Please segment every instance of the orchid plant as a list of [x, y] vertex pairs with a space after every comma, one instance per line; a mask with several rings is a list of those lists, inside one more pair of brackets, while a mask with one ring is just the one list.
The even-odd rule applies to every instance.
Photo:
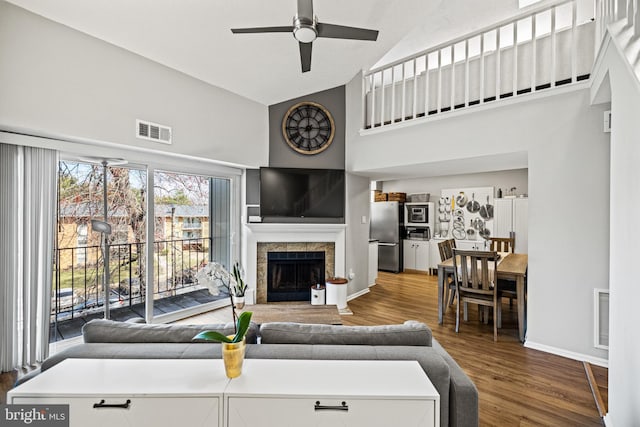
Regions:
[[[199, 284], [206, 286], [211, 294], [215, 296], [220, 295], [221, 289], [225, 290], [228, 294], [230, 298], [236, 336], [241, 330], [240, 319], [237, 314], [233, 296], [244, 296], [247, 286], [242, 277], [242, 270], [239, 263], [235, 262], [232, 275], [219, 262], [209, 262], [198, 271], [195, 276]], [[234, 341], [224, 341], [227, 342], [236, 342]]]

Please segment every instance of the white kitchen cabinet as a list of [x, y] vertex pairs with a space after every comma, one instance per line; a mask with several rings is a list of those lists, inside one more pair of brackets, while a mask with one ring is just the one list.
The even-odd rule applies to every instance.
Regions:
[[495, 199], [494, 218], [494, 237], [510, 237], [510, 232], [515, 232], [515, 253], [528, 253], [528, 198], [506, 198], [502, 199]]
[[428, 272], [430, 267], [429, 259], [430, 255], [430, 246], [429, 241], [409, 240], [407, 239], [403, 241], [404, 259], [404, 270], [410, 270]]
[[378, 241], [370, 241], [368, 249], [368, 285], [370, 286], [375, 285], [378, 273]]
[[69, 404], [69, 426], [74, 427], [94, 426], [149, 425], [156, 427], [192, 426], [213, 427], [222, 425], [222, 411], [223, 391], [229, 381], [224, 372], [222, 361], [165, 359], [68, 359], [8, 392], [7, 401], [13, 404]]
[[260, 426], [265, 427], [332, 426], [372, 427], [405, 426], [439, 426], [439, 395], [420, 366], [416, 361], [388, 361], [286, 360], [247, 359], [243, 371], [243, 375], [231, 381], [225, 392], [226, 427]]
[[476, 240], [456, 240], [456, 248], [464, 250], [476, 250], [483, 251], [489, 249], [484, 239], [480, 239]]

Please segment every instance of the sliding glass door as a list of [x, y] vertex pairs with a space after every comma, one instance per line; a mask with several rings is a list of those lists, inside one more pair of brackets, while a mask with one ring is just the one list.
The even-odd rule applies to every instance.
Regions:
[[[54, 283], [52, 291], [50, 340], [54, 342], [81, 335], [82, 325], [91, 319], [107, 317], [116, 320], [125, 320], [134, 317], [163, 321], [193, 314], [203, 305], [218, 301], [222, 304], [228, 302], [228, 294], [211, 295], [205, 287], [197, 283], [196, 272], [213, 260], [229, 268], [232, 260], [232, 178], [154, 170], [149, 178], [146, 167], [111, 166], [80, 161], [60, 161], [59, 166], [58, 230], [54, 258]], [[153, 204], [153, 236], [148, 236], [147, 209]], [[111, 230], [99, 226], [101, 222], [106, 223]], [[153, 193], [146, 189], [153, 182]], [[105, 305], [105, 293], [109, 297]]]
[[153, 263], [154, 273], [153, 296], [154, 316], [160, 316], [214, 301], [228, 298], [228, 293], [213, 295], [203, 286], [197, 283], [196, 273], [214, 259], [228, 266], [230, 255], [229, 209], [230, 205], [229, 180], [201, 176], [190, 174], [156, 171], [154, 175], [154, 250]]
[[[91, 319], [104, 317], [125, 320], [132, 317], [144, 316], [144, 286], [146, 271], [145, 247], [146, 243], [146, 169], [131, 167], [113, 166], [77, 161], [60, 161], [59, 165], [58, 184], [58, 213], [56, 247], [54, 257], [54, 275], [51, 304], [50, 341], [54, 342], [79, 335], [81, 326]], [[101, 228], [100, 224], [108, 224], [108, 228]], [[108, 295], [107, 304], [104, 295]]]

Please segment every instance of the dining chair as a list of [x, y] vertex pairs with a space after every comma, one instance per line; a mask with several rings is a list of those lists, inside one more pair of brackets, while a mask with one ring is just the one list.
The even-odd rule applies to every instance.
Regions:
[[[515, 235], [512, 231], [509, 238], [500, 238], [494, 237], [490, 238], [490, 250], [498, 252], [508, 252], [513, 253], [515, 245]], [[509, 304], [511, 308], [513, 305], [513, 300], [516, 299], [516, 285], [515, 281], [502, 279], [498, 279], [497, 283], [499, 294], [499, 298], [505, 297], [509, 298]]]
[[494, 341], [497, 341], [497, 334], [498, 320], [501, 316], [501, 306], [499, 302], [497, 287], [495, 283], [495, 277], [497, 270], [498, 253], [491, 251], [459, 250], [454, 248], [453, 253], [454, 274], [457, 293], [456, 316], [456, 333], [459, 333], [460, 313], [460, 303], [465, 304], [464, 321], [468, 320], [466, 307], [467, 303], [472, 303], [493, 308]]
[[[455, 278], [452, 274], [448, 274], [445, 278], [445, 292], [444, 301], [449, 303], [445, 304], [445, 309], [452, 304], [456, 294]], [[441, 262], [445, 261], [452, 258], [453, 254], [453, 250], [455, 247], [455, 239], [449, 239], [438, 243], [438, 247], [440, 255]]]
[[508, 252], [513, 253], [515, 245], [515, 236], [512, 235], [511, 237], [507, 238], [490, 237], [490, 251], [497, 252]]

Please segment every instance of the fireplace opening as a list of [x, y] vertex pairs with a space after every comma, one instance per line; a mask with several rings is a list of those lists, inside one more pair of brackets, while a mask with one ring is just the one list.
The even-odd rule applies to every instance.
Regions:
[[267, 252], [267, 302], [288, 301], [310, 301], [310, 289], [313, 285], [325, 283], [325, 252]]

